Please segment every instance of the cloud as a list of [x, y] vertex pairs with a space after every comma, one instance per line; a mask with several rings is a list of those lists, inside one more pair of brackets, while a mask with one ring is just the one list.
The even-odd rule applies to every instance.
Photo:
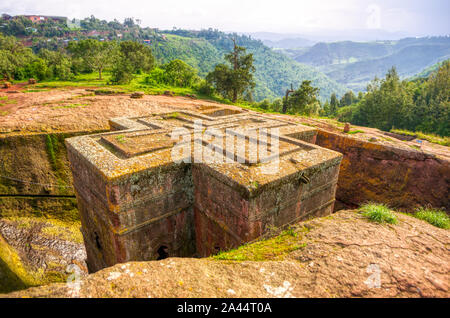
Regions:
[[[304, 0], [188, 0], [141, 1], [135, 0], [120, 1], [114, 0], [81, 0], [77, 1], [33, 0], [2, 0], [0, 4], [0, 12], [12, 14], [36, 14], [61, 15], [70, 17], [82, 18], [92, 15], [102, 19], [111, 20], [115, 18], [122, 20], [127, 17], [133, 17], [141, 20], [143, 26], [158, 27], [162, 29], [176, 27], [194, 29], [213, 27], [228, 31], [266, 31], [299, 32], [316, 29], [329, 30], [373, 29], [414, 30], [421, 28], [425, 30], [435, 30], [440, 28], [442, 33], [448, 33], [448, 16], [443, 12], [448, 5], [448, 0], [428, 0], [425, 5], [422, 1], [408, 0], [389, 1], [385, 0], [322, 0], [318, 1]], [[434, 21], [434, 23], [425, 23], [417, 25], [421, 21]]]

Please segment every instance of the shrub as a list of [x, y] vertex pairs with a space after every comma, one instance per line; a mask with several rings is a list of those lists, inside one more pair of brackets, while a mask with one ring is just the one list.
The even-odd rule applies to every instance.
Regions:
[[364, 216], [368, 218], [371, 221], [376, 222], [381, 224], [385, 223], [394, 224], [398, 223], [396, 217], [392, 212], [386, 205], [381, 204], [369, 203], [368, 203], [361, 206], [360, 210]]
[[269, 101], [266, 99], [256, 105], [259, 108], [264, 110], [268, 110], [271, 106]]
[[163, 66], [165, 73], [165, 82], [170, 85], [178, 87], [193, 87], [199, 80], [196, 70], [184, 62], [178, 59], [177, 59], [168, 63]]
[[48, 68], [47, 64], [44, 59], [37, 58], [31, 63], [25, 67], [25, 73], [27, 77], [32, 78], [36, 78], [40, 81], [47, 79], [52, 77], [52, 73], [50, 69]]
[[414, 216], [419, 219], [423, 220], [437, 227], [445, 229], [449, 229], [450, 227], [450, 219], [448, 215], [443, 211], [437, 210], [430, 208], [422, 208], [424, 207], [417, 209], [415, 214]]
[[128, 84], [132, 81], [133, 77], [133, 72], [131, 64], [127, 61], [122, 60], [118, 60], [112, 69], [111, 74], [111, 82], [114, 84]]
[[199, 93], [207, 96], [211, 96], [213, 95], [215, 91], [213, 86], [210, 85], [207, 81], [203, 80], [202, 80], [199, 85], [198, 84], [197, 90]]

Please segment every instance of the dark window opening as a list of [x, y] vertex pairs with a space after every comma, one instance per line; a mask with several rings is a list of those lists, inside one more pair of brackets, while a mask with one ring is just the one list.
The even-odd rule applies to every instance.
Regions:
[[166, 246], [162, 246], [158, 249], [157, 254], [158, 252], [158, 256], [157, 260], [161, 260], [165, 259], [169, 257], [168, 251], [168, 247]]
[[97, 249], [102, 250], [102, 247], [100, 243], [100, 239], [97, 233], [95, 232], [94, 231], [96, 245]]

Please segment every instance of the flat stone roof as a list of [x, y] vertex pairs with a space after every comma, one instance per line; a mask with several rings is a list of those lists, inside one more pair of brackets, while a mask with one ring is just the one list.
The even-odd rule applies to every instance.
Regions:
[[[108, 133], [70, 138], [66, 142], [95, 167], [109, 182], [119, 181], [133, 174], [143, 172], [156, 167], [174, 164], [172, 149], [177, 142], [171, 138], [171, 132], [175, 129], [185, 129], [184, 134], [190, 134], [191, 139], [191, 157], [196, 147], [213, 148], [216, 152], [203, 152], [204, 160], [201, 164], [210, 168], [212, 173], [233, 186], [242, 188], [249, 195], [268, 184], [302, 170], [336, 164], [341, 158], [340, 154], [300, 140], [299, 136], [316, 134], [315, 128], [273, 118], [269, 116], [244, 111], [226, 110], [215, 107], [206, 107], [197, 113], [182, 110], [133, 118], [116, 118], [110, 120], [111, 126], [123, 130]], [[267, 173], [268, 166], [274, 163], [270, 161], [276, 153], [271, 151], [270, 145], [266, 154], [258, 153], [258, 142], [250, 137], [256, 130], [278, 128], [279, 159], [276, 173]], [[214, 136], [208, 136], [212, 128], [226, 136], [234, 132], [234, 153], [228, 153], [212, 140]], [[218, 152], [224, 154], [225, 160], [234, 160], [234, 162], [214, 162], [210, 157]], [[204, 129], [194, 134], [195, 123], [200, 120]], [[236, 148], [245, 142], [245, 154], [237, 153]], [[194, 161], [188, 154], [185, 158], [177, 157], [178, 160], [184, 159]], [[222, 115], [221, 117], [211, 117], [212, 113]], [[241, 133], [247, 138], [239, 138]], [[270, 144], [270, 139], [266, 142]]]

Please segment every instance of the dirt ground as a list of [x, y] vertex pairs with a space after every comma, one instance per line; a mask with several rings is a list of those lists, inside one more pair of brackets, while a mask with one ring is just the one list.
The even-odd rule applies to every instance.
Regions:
[[[216, 102], [177, 96], [147, 95], [142, 99], [131, 99], [129, 94], [104, 96], [95, 96], [90, 88], [38, 89], [33, 89], [29, 85], [19, 84], [7, 89], [0, 89], [0, 98], [7, 96], [9, 101], [5, 103], [0, 100], [0, 127], [0, 134], [64, 132], [97, 131], [109, 129], [108, 120], [115, 117], [128, 117], [148, 115], [154, 113], [181, 109], [194, 110], [202, 106], [216, 106], [234, 108], [234, 106], [220, 104]], [[413, 149], [429, 152], [440, 156], [446, 159], [450, 159], [450, 148], [425, 141], [419, 144], [416, 140], [408, 141], [401, 141], [386, 135], [378, 129], [365, 127], [351, 126], [352, 131], [358, 130], [364, 132], [350, 135], [350, 137], [368, 140], [409, 150]], [[343, 124], [337, 124], [332, 120], [298, 117], [283, 115], [275, 115], [281, 118], [303, 123], [322, 129], [338, 132], [343, 132]]]
[[301, 223], [296, 228], [300, 248], [283, 256], [282, 260], [252, 261], [220, 261], [209, 259], [179, 259], [173, 258], [160, 261], [120, 264], [103, 270], [81, 279], [78, 286], [65, 284], [53, 284], [10, 294], [5, 297], [140, 297], [144, 298], [175, 297], [185, 298], [198, 297], [390, 297], [449, 297], [450, 257], [448, 246], [450, 242], [449, 231], [437, 228], [423, 221], [398, 213], [398, 225], [382, 225], [370, 222], [356, 211], [341, 211], [333, 215]]
[[[0, 118], [0, 133], [12, 133], [16, 132], [25, 133], [83, 131], [109, 130], [108, 119], [116, 117], [127, 117], [140, 116], [177, 109], [194, 109], [200, 106], [225, 106], [220, 104], [203, 100], [197, 100], [185, 97], [155, 96], [146, 95], [143, 99], [131, 99], [129, 95], [95, 96], [91, 90], [83, 88], [65, 89], [55, 89], [36, 92], [27, 92], [21, 87], [14, 86], [7, 90], [0, 88], [0, 97], [7, 96], [11, 102], [0, 107], [0, 112], [4, 114]], [[15, 93], [7, 93], [12, 91]]]

